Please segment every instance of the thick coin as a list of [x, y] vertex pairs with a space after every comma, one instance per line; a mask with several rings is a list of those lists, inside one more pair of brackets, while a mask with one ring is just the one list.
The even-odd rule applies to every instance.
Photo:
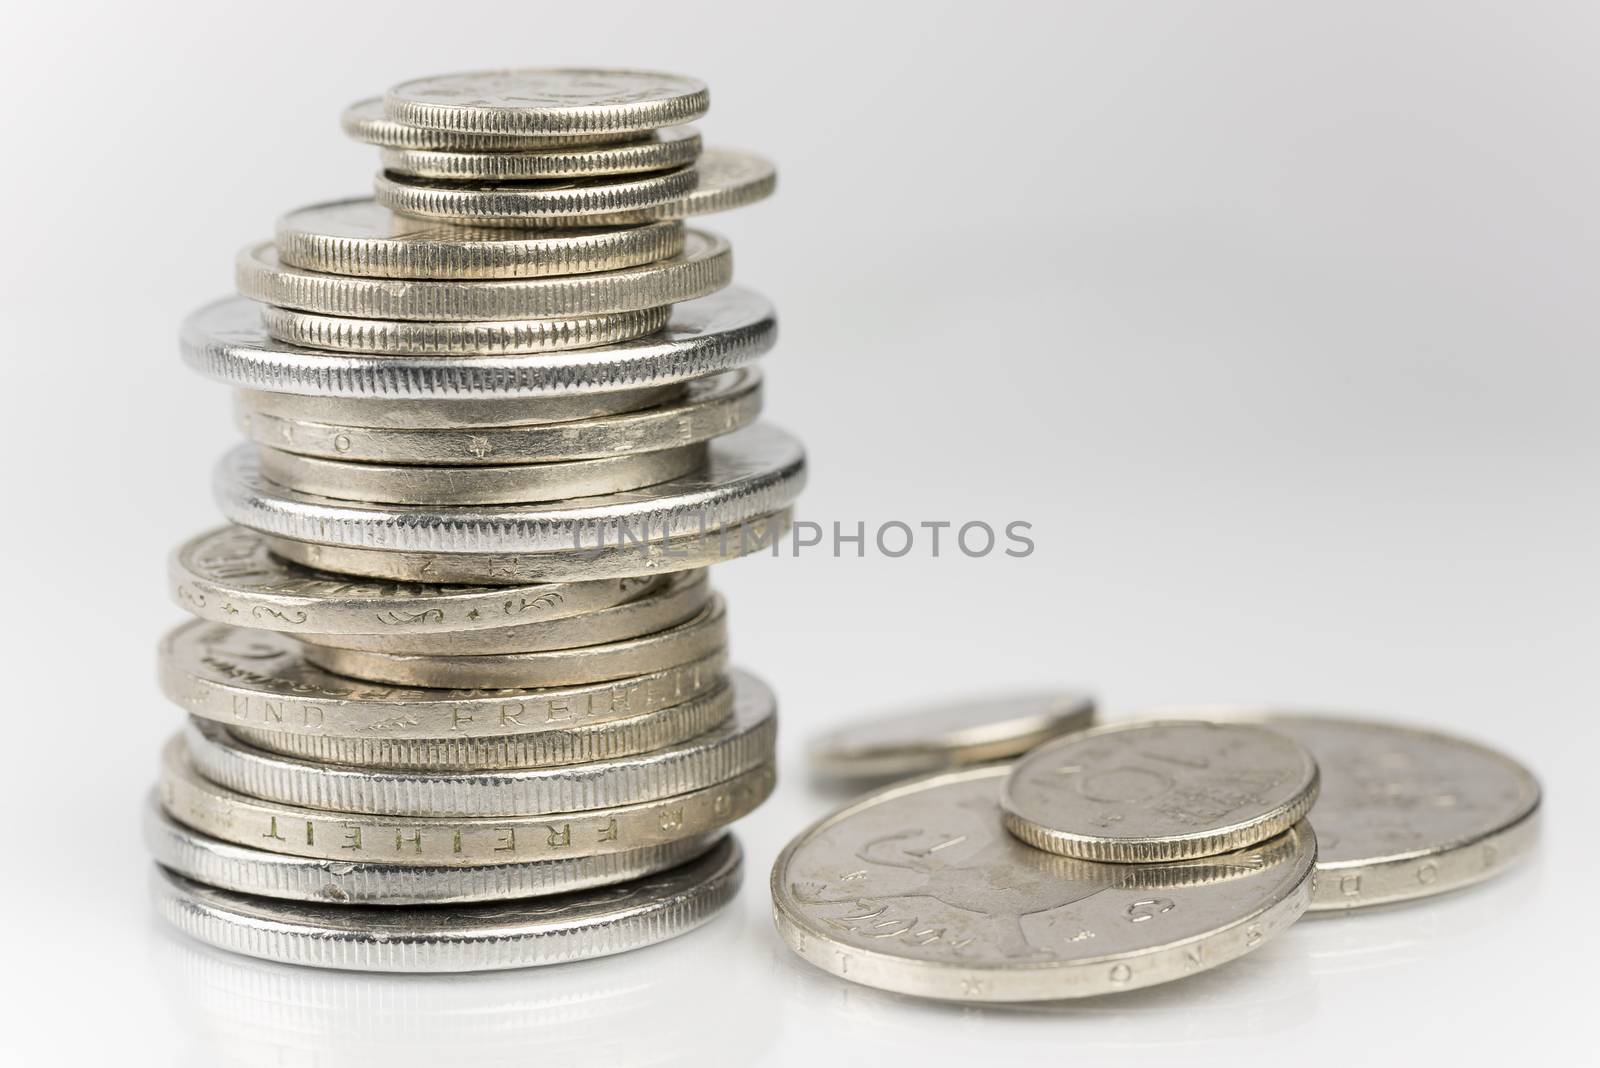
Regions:
[[683, 250], [673, 257], [643, 265], [573, 276], [472, 280], [377, 279], [322, 273], [284, 265], [271, 242], [242, 249], [236, 260], [236, 283], [241, 294], [266, 304], [334, 316], [363, 319], [456, 322], [558, 319], [638, 311], [706, 296], [726, 286], [732, 279], [731, 247], [725, 238], [702, 230], [687, 230]]
[[254, 798], [334, 812], [413, 817], [533, 816], [618, 807], [671, 797], [713, 786], [772, 762], [777, 710], [770, 690], [755, 677], [737, 671], [730, 676], [734, 712], [727, 721], [703, 735], [658, 751], [578, 764], [525, 769], [449, 771], [355, 767], [300, 760], [256, 749], [232, 737], [222, 725], [191, 718], [183, 736], [193, 769], [212, 783]]
[[177, 627], [164, 638], [160, 653], [160, 679], [164, 694], [191, 714], [233, 726], [320, 737], [422, 739], [480, 738], [544, 732], [554, 736], [591, 731], [603, 724], [626, 721], [697, 698], [721, 685], [726, 656], [719, 653], [700, 661], [644, 676], [590, 685], [531, 690], [444, 690], [385, 686], [332, 675], [306, 662], [299, 642], [280, 633], [195, 621]]
[[356, 462], [304, 456], [266, 446], [255, 446], [259, 476], [287, 490], [345, 501], [445, 507], [549, 502], [606, 495], [651, 486], [694, 473], [706, 464], [710, 448], [705, 442], [646, 453], [543, 463], [488, 465], [467, 467]]
[[236, 391], [239, 402], [253, 412], [285, 420], [400, 430], [444, 430], [461, 431], [518, 426], [538, 426], [626, 414], [681, 401], [692, 383], [681, 383], [633, 390], [505, 399], [407, 399], [392, 402], [381, 398], [356, 398], [300, 395], [242, 389]]
[[699, 133], [691, 127], [667, 128], [649, 139], [613, 145], [541, 148], [537, 150], [458, 152], [418, 149], [385, 149], [380, 156], [383, 170], [403, 175], [446, 180], [517, 181], [599, 176], [665, 170], [693, 163], [702, 148]]
[[521, 586], [463, 586], [375, 581], [306, 568], [272, 555], [262, 535], [234, 525], [205, 532], [180, 546], [169, 560], [169, 578], [176, 603], [202, 620], [315, 636], [326, 645], [343, 635], [361, 636], [368, 642], [435, 640], [470, 641], [473, 633], [524, 632], [530, 638], [545, 631], [524, 631], [529, 624], [546, 624], [575, 617], [582, 620], [650, 595], [666, 585], [666, 578], [651, 577]]
[[699, 178], [694, 190], [675, 199], [651, 208], [587, 217], [553, 218], [543, 221], [540, 225], [554, 228], [639, 225], [653, 221], [676, 220], [735, 209], [763, 200], [775, 191], [777, 178], [775, 165], [762, 157], [742, 151], [712, 148], [704, 151], [693, 166]]
[[274, 852], [328, 860], [397, 862], [430, 867], [474, 866], [627, 852], [715, 832], [754, 810], [770, 793], [776, 777], [770, 763], [710, 787], [633, 805], [533, 816], [475, 817], [398, 817], [330, 811], [294, 806], [239, 794], [203, 778], [192, 768], [180, 734], [164, 750], [159, 792], [163, 806], [176, 820], [213, 837]]
[[522, 68], [447, 74], [411, 80], [392, 87], [384, 96], [384, 114], [393, 121], [429, 129], [535, 136], [586, 135], [652, 130], [691, 121], [707, 112], [710, 91], [700, 80], [670, 73], [616, 69]]
[[536, 150], [556, 146], [611, 144], [639, 141], [654, 136], [654, 132], [623, 131], [604, 133], [556, 135], [526, 135], [427, 129], [393, 121], [385, 116], [383, 98], [374, 97], [359, 101], [347, 107], [341, 115], [341, 128], [353, 139], [385, 148], [429, 149], [455, 151], [513, 151]]
[[[682, 200], [697, 187], [699, 176], [694, 165], [648, 175], [566, 179], [535, 183], [483, 182], [449, 182], [378, 172], [373, 183], [374, 200], [393, 211], [427, 219], [480, 226], [510, 225], [522, 228], [555, 219], [574, 220], [630, 216]], [[613, 225], [609, 221], [578, 225]]]
[[636, 340], [661, 330], [670, 320], [670, 306], [570, 318], [464, 322], [345, 318], [264, 305], [259, 310], [262, 325], [270, 337], [287, 345], [357, 356], [486, 357], [523, 356], [569, 351]]
[[735, 840], [727, 837], [696, 861], [627, 883], [525, 902], [402, 908], [306, 904], [242, 894], [207, 886], [157, 867], [152, 882], [157, 911], [175, 927], [202, 942], [226, 950], [282, 963], [373, 972], [467, 972], [545, 965], [605, 956], [651, 945], [691, 931], [716, 915], [737, 894], [743, 861]]
[[691, 861], [716, 843], [708, 837], [690, 838], [630, 853], [464, 868], [415, 867], [401, 863], [339, 862], [293, 857], [226, 842], [187, 828], [164, 812], [154, 791], [147, 802], [143, 825], [145, 844], [159, 865], [181, 876], [216, 888], [275, 899], [351, 905], [403, 906], [456, 904], [550, 896], [636, 879]]
[[301, 455], [375, 463], [446, 465], [489, 465], [566, 461], [644, 453], [707, 441], [749, 425], [759, 413], [762, 401], [760, 372], [753, 367], [691, 382], [685, 395], [671, 402], [630, 413], [550, 424], [452, 429], [360, 426], [347, 423], [327, 423], [278, 414], [257, 404], [263, 394], [240, 392], [235, 399], [235, 417], [241, 432], [256, 442]]
[[379, 278], [460, 280], [526, 278], [585, 274], [636, 266], [676, 256], [683, 250], [683, 226], [670, 220], [636, 226], [548, 231], [453, 226], [397, 215], [368, 197], [317, 204], [288, 213], [278, 220], [274, 242], [281, 262], [295, 267], [337, 275]]
[[1000, 798], [1007, 829], [1030, 846], [1085, 860], [1128, 863], [1158, 862], [1207, 856], [1253, 845], [1292, 826], [1306, 814], [1318, 794], [1317, 764], [1305, 748], [1282, 734], [1251, 725], [1176, 721], [1114, 725], [1076, 734], [1042, 746], [1018, 760]]
[[648, 635], [599, 644], [547, 651], [454, 655], [416, 655], [320, 646], [308, 642], [303, 650], [307, 661], [330, 672], [358, 679], [407, 686], [448, 689], [485, 688], [540, 688], [586, 684], [655, 673], [708, 657], [727, 647], [725, 609], [721, 597], [713, 597], [701, 612], [683, 623]]
[[306, 643], [347, 649], [422, 656], [473, 655], [554, 650], [597, 645], [648, 635], [684, 623], [702, 611], [710, 601], [711, 591], [705, 570], [678, 573], [657, 579], [629, 580], [647, 586], [647, 591], [626, 602], [587, 613], [489, 629], [428, 632], [399, 629], [376, 633], [316, 634], [297, 627], [293, 632]]
[[771, 886], [777, 928], [792, 949], [811, 964], [853, 982], [918, 996], [967, 1001], [1027, 1001], [1089, 996], [1150, 986], [1223, 964], [1263, 944], [1302, 914], [1309, 903], [1317, 845], [1306, 822], [1250, 849], [1207, 858], [1154, 865], [1114, 865], [1075, 860], [1032, 848], [1005, 832], [998, 797], [1010, 769], [1002, 765], [958, 771], [894, 786], [866, 797], [807, 829], [786, 848], [773, 868]]
[[1085, 729], [1094, 723], [1095, 703], [1090, 695], [1071, 691], [984, 697], [915, 708], [840, 728], [816, 738], [809, 748], [809, 763], [816, 774], [830, 778], [859, 779], [915, 775], [986, 762], [1013, 758], [1055, 737]]
[[[769, 350], [776, 341], [776, 318], [769, 303], [751, 291], [732, 286], [713, 295], [674, 306], [666, 329], [652, 336], [607, 347], [549, 354], [537, 359], [522, 357], [403, 357], [380, 359], [341, 355], [286, 344], [273, 339], [262, 325], [259, 305], [243, 298], [228, 298], [203, 307], [185, 320], [180, 339], [184, 360], [201, 373], [235, 387], [279, 393], [394, 401], [499, 401], [534, 398], [569, 398], [579, 394], [644, 390], [681, 383], [745, 366]], [[500, 419], [502, 423], [539, 420]]]
[[563, 552], [519, 553], [442, 553], [394, 551], [323, 545], [280, 537], [266, 539], [273, 553], [308, 566], [350, 575], [403, 581], [482, 584], [486, 585], [590, 581], [628, 576], [660, 575], [702, 568], [764, 551], [776, 556], [792, 523], [792, 510], [787, 508], [701, 534], [668, 539], [653, 537], [642, 544], [632, 540]]
[[[444, 507], [363, 504], [286, 490], [261, 476], [253, 445], [241, 445], [221, 459], [212, 484], [220, 509], [229, 520], [273, 537], [337, 546], [405, 552], [497, 554], [563, 552], [599, 554], [607, 548], [638, 549], [654, 541], [693, 536], [705, 541], [709, 533], [790, 507], [803, 487], [805, 472], [804, 452], [796, 438], [768, 424], [758, 423], [710, 443], [710, 460], [695, 473], [645, 488], [568, 502], [474, 507]], [[344, 570], [302, 560], [328, 570]]]

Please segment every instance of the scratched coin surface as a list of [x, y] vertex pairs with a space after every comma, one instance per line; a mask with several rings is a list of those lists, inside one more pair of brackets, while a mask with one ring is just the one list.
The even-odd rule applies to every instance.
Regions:
[[848, 725], [815, 738], [808, 750], [812, 771], [827, 778], [860, 779], [913, 775], [1015, 757], [1052, 738], [1092, 726], [1096, 707], [1092, 696], [1073, 691], [988, 696], [907, 709]]
[[775, 920], [784, 941], [805, 960], [846, 980], [911, 995], [963, 1001], [1030, 1001], [1089, 996], [1151, 986], [1223, 964], [1260, 946], [1302, 914], [1309, 904], [1316, 849], [1314, 834], [1304, 821], [1254, 847], [1210, 857], [1147, 865], [1106, 864], [1067, 858], [1028, 846], [1005, 830], [998, 799], [1009, 768], [1000, 766], [956, 771], [893, 786], [859, 800], [801, 833], [780, 855], [770, 877]]
[[1136, 863], [1200, 857], [1246, 847], [1281, 832], [1303, 817], [1317, 797], [1317, 763], [1303, 746], [1282, 734], [1253, 725], [1178, 721], [1112, 725], [1044, 744], [1016, 762], [1001, 798], [1007, 829], [1031, 846], [1068, 856], [1094, 861]]
[[690, 127], [675, 127], [636, 140], [613, 145], [545, 147], [535, 150], [460, 152], [423, 149], [385, 149], [379, 157], [386, 171], [426, 178], [495, 181], [583, 177], [664, 170], [692, 163], [701, 151], [700, 133]]
[[547, 965], [610, 955], [654, 944], [691, 931], [709, 920], [737, 894], [743, 857], [735, 840], [726, 836], [698, 860], [626, 883], [526, 901], [409, 908], [318, 904], [274, 900], [205, 886], [156, 865], [151, 881], [157, 911], [178, 929], [208, 945], [268, 960], [305, 966], [379, 972], [468, 972]]
[[397, 122], [433, 129], [525, 135], [569, 135], [651, 130], [688, 122], [703, 115], [709, 106], [709, 90], [702, 80], [675, 74], [640, 70], [591, 68], [524, 68], [455, 73], [414, 79], [395, 85], [384, 95], [384, 115]]

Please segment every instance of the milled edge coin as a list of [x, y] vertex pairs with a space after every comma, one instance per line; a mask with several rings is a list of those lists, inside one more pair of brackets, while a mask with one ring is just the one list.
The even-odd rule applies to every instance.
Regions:
[[1208, 856], [1247, 847], [1287, 830], [1309, 811], [1318, 793], [1318, 766], [1308, 751], [1288, 737], [1257, 726], [1193, 721], [1152, 722], [1110, 725], [1058, 739], [1028, 753], [1016, 762], [1000, 797], [1006, 829], [1031, 846], [1078, 859], [1120, 863], [1161, 862]]
[[690, 122], [706, 113], [710, 103], [708, 86], [698, 79], [664, 72], [598, 68], [524, 68], [452, 73], [409, 80], [393, 87], [384, 94], [384, 113], [390, 120], [427, 129], [543, 136], [643, 131]]
[[406, 906], [455, 904], [522, 899], [568, 893], [643, 877], [692, 860], [716, 843], [709, 837], [689, 838], [628, 853], [468, 868], [421, 867], [395, 863], [339, 862], [287, 856], [222, 841], [184, 826], [162, 810], [154, 789], [147, 800], [143, 823], [143, 840], [158, 864], [180, 876], [215, 888], [276, 899], [342, 905]]
[[280, 901], [212, 888], [156, 867], [151, 884], [157, 910], [172, 925], [197, 940], [225, 950], [282, 963], [375, 972], [467, 972], [546, 965], [610, 955], [654, 944], [690, 931], [710, 920], [735, 896], [741, 880], [742, 854], [734, 838], [725, 837], [700, 859], [627, 883], [528, 902], [403, 908], [322, 905]]
[[1095, 723], [1094, 697], [1076, 690], [992, 695], [907, 708], [894, 714], [868, 718], [815, 737], [807, 749], [811, 770], [819, 776], [842, 779], [863, 779], [920, 774], [1015, 757], [1050, 739], [1087, 728]]
[[446, 180], [491, 181], [520, 181], [599, 176], [664, 170], [692, 164], [701, 151], [700, 134], [691, 127], [664, 128], [655, 138], [613, 145], [587, 146], [562, 146], [511, 151], [460, 152], [423, 149], [384, 149], [380, 156], [383, 170], [409, 176]]
[[761, 201], [776, 190], [777, 174], [775, 165], [764, 157], [738, 150], [710, 148], [702, 152], [694, 166], [699, 179], [694, 190], [678, 198], [651, 208], [595, 216], [553, 217], [541, 221], [540, 226], [552, 228], [638, 225], [653, 221], [677, 220], [736, 209]]
[[353, 356], [382, 357], [449, 357], [462, 358], [521, 356], [565, 352], [633, 341], [661, 330], [670, 320], [670, 306], [570, 318], [461, 322], [347, 318], [266, 305], [259, 307], [261, 324], [270, 338], [288, 345]]
[[[481, 226], [542, 224], [545, 219], [578, 219], [619, 216], [655, 209], [686, 197], [699, 184], [697, 164], [651, 175], [568, 179], [534, 183], [451, 183], [380, 172], [373, 179], [374, 200], [397, 213], [441, 221]], [[591, 225], [610, 225], [600, 221]]]
[[559, 135], [524, 135], [427, 129], [393, 121], [385, 116], [383, 98], [374, 96], [349, 105], [341, 114], [341, 127], [347, 136], [362, 142], [386, 148], [432, 149], [450, 151], [505, 151], [536, 150], [559, 146], [596, 145], [634, 142], [654, 136], [654, 132], [622, 131], [599, 133]]

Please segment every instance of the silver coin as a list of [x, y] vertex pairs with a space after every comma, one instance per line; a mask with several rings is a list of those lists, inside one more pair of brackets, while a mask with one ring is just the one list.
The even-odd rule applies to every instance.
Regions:
[[275, 341], [263, 327], [258, 305], [243, 298], [229, 298], [201, 308], [185, 321], [180, 341], [185, 361], [201, 373], [235, 387], [270, 392], [380, 400], [487, 401], [534, 398], [567, 398], [577, 394], [642, 390], [681, 383], [744, 366], [768, 351], [776, 340], [776, 318], [769, 303], [751, 291], [731, 287], [713, 295], [674, 306], [668, 326], [658, 335], [603, 348], [550, 354], [537, 360], [520, 357], [422, 357], [377, 359], [337, 355]]
[[385, 149], [380, 157], [383, 170], [409, 176], [447, 180], [496, 181], [519, 181], [612, 175], [671, 169], [693, 163], [701, 149], [700, 134], [691, 127], [666, 128], [648, 139], [612, 145], [549, 147], [534, 150], [459, 152], [419, 149]]
[[768, 160], [754, 154], [736, 150], [710, 148], [702, 152], [693, 167], [699, 177], [695, 189], [674, 199], [650, 208], [583, 217], [555, 217], [544, 220], [539, 225], [552, 228], [641, 225], [652, 221], [677, 220], [735, 209], [764, 200], [776, 190], [777, 168]]
[[467, 972], [545, 965], [610, 955], [650, 945], [688, 932], [708, 921], [737, 894], [743, 860], [736, 842], [729, 836], [695, 861], [636, 881], [550, 898], [514, 903], [398, 908], [323, 905], [278, 901], [209, 887], [156, 867], [152, 884], [157, 910], [168, 922], [201, 942], [246, 955], [289, 964], [377, 972]]
[[442, 430], [463, 431], [516, 426], [538, 426], [625, 414], [682, 401], [693, 382], [680, 382], [669, 385], [595, 393], [480, 400], [443, 398], [388, 400], [370, 397], [311, 396], [240, 389], [235, 393], [249, 410], [279, 419], [400, 430]]
[[804, 453], [797, 439], [767, 424], [758, 423], [710, 443], [710, 460], [697, 472], [650, 487], [567, 502], [476, 507], [440, 507], [362, 504], [289, 491], [263, 478], [256, 465], [255, 446], [241, 445], [221, 459], [213, 483], [217, 503], [228, 520], [272, 536], [319, 544], [408, 552], [493, 554], [589, 551], [680, 537], [697, 537], [792, 506], [804, 483]]
[[459, 428], [370, 427], [348, 423], [327, 423], [281, 414], [257, 405], [262, 394], [243, 392], [236, 395], [235, 414], [240, 430], [255, 442], [301, 455], [375, 463], [418, 465], [479, 465], [540, 463], [637, 454], [698, 443], [738, 430], [754, 421], [762, 407], [761, 376], [756, 368], [746, 368], [689, 383], [686, 395], [668, 403], [632, 412], [552, 424]]
[[636, 226], [550, 231], [461, 227], [397, 215], [368, 197], [317, 204], [293, 211], [278, 219], [274, 242], [283, 263], [310, 271], [370, 278], [458, 280], [528, 278], [585, 274], [636, 266], [676, 256], [683, 250], [683, 226], [668, 220]]
[[851, 724], [815, 738], [809, 748], [811, 770], [827, 778], [858, 779], [913, 775], [1015, 757], [1050, 739], [1092, 726], [1096, 708], [1092, 696], [1071, 690], [983, 697], [908, 709], [898, 713]]
[[272, 243], [261, 243], [242, 250], [236, 260], [236, 281], [240, 294], [263, 303], [327, 315], [364, 319], [463, 322], [558, 319], [638, 311], [706, 296], [726, 286], [732, 279], [731, 247], [725, 238], [705, 231], [687, 230], [683, 250], [675, 256], [644, 265], [573, 276], [472, 280], [429, 280], [376, 279], [328, 274], [284, 265]]
[[1309, 904], [1316, 848], [1314, 836], [1305, 822], [1253, 848], [1207, 858], [1154, 865], [1102, 864], [1063, 857], [1024, 845], [1003, 828], [998, 796], [1010, 769], [1002, 766], [963, 770], [900, 784], [870, 795], [807, 829], [786, 848], [773, 868], [771, 884], [777, 928], [788, 945], [805, 960], [846, 980], [911, 995], [963, 1001], [1053, 1000], [1130, 990], [1176, 979], [1225, 963], [1261, 945], [1300, 916]]
[[389, 89], [384, 98], [384, 115], [397, 122], [431, 129], [528, 135], [569, 135], [651, 130], [693, 121], [709, 108], [709, 92], [703, 81], [679, 75], [641, 70], [525, 68], [456, 73], [409, 80]]
[[1207, 856], [1247, 847], [1288, 829], [1308, 812], [1318, 791], [1317, 764], [1305, 748], [1282, 734], [1251, 725], [1176, 721], [1113, 725], [1065, 737], [1032, 751], [1017, 761], [1000, 799], [1007, 829], [1031, 846], [1078, 859], [1127, 863], [1158, 862]]
[[[652, 174], [567, 179], [533, 183], [446, 182], [379, 172], [373, 179], [374, 200], [393, 211], [421, 218], [479, 226], [507, 225], [521, 227], [540, 225], [551, 219], [577, 220], [623, 216], [661, 207], [679, 200], [694, 190], [700, 178], [694, 165]], [[607, 221], [591, 225], [611, 225]]]
[[146, 805], [143, 826], [145, 844], [158, 864], [182, 877], [216, 888], [276, 899], [346, 905], [413, 906], [512, 900], [562, 894], [640, 878], [695, 859], [716, 843], [710, 836], [690, 838], [630, 853], [467, 868], [422, 867], [391, 863], [322, 861], [289, 856], [225, 842], [186, 827], [165, 813], [153, 791]]
[[359, 101], [347, 107], [341, 115], [341, 128], [353, 139], [386, 148], [403, 148], [463, 151], [510, 151], [537, 150], [549, 147], [628, 143], [653, 137], [655, 132], [617, 131], [598, 133], [555, 135], [526, 135], [428, 129], [394, 121], [385, 116], [383, 98], [375, 97]]
[[546, 815], [627, 806], [709, 788], [771, 762], [776, 732], [776, 704], [770, 689], [751, 675], [736, 671], [730, 675], [734, 712], [726, 722], [704, 735], [658, 751], [574, 765], [523, 769], [448, 771], [346, 767], [299, 760], [256, 749], [233, 738], [222, 725], [191, 718], [185, 732], [185, 746], [196, 771], [211, 782], [244, 795], [295, 806], [340, 812], [407, 817], [485, 817]]
[[356, 356], [473, 358], [536, 355], [624, 343], [642, 338], [663, 329], [671, 318], [670, 306], [569, 318], [464, 322], [346, 318], [265, 305], [258, 309], [263, 328], [271, 338], [286, 345]]

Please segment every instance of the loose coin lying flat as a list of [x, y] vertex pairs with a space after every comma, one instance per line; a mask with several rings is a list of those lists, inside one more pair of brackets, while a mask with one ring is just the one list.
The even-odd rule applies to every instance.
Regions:
[[[578, 394], [641, 390], [680, 383], [744, 366], [771, 349], [776, 337], [776, 318], [769, 303], [749, 290], [731, 287], [710, 296], [674, 305], [667, 327], [656, 335], [603, 348], [557, 353], [538, 359], [519, 357], [419, 357], [379, 359], [336, 355], [273, 340], [262, 324], [258, 304], [242, 298], [227, 298], [204, 307], [186, 319], [180, 339], [185, 361], [204, 375], [239, 388], [314, 396], [361, 398], [387, 401], [444, 400], [492, 401], [519, 398], [564, 398]], [[500, 419], [504, 423], [534, 420]]]
[[446, 74], [411, 80], [389, 89], [384, 98], [384, 115], [397, 122], [430, 129], [542, 136], [644, 131], [688, 122], [703, 115], [709, 106], [709, 92], [703, 81], [674, 74], [637, 70], [528, 68]]
[[858, 779], [913, 775], [1015, 757], [1057, 736], [1085, 729], [1093, 724], [1096, 704], [1088, 694], [1067, 691], [987, 697], [912, 709], [844, 727], [816, 738], [808, 750], [812, 771], [827, 777]]
[[1007, 829], [1031, 846], [1067, 856], [1105, 862], [1142, 863], [1201, 857], [1247, 847], [1285, 830], [1307, 814], [1318, 792], [1317, 765], [1305, 748], [1282, 734], [1251, 725], [1177, 721], [1112, 725], [1067, 737], [1038, 748], [1017, 761], [1000, 799]]
[[599, 176], [672, 169], [693, 163], [701, 149], [700, 135], [692, 127], [669, 128], [648, 139], [614, 145], [553, 147], [536, 150], [459, 152], [418, 149], [385, 149], [380, 158], [385, 171], [411, 176], [446, 180], [519, 181]]
[[508, 817], [559, 814], [625, 806], [667, 798], [714, 786], [772, 762], [777, 710], [770, 690], [755, 677], [736, 671], [730, 676], [734, 714], [723, 724], [701, 736], [657, 751], [574, 765], [524, 769], [444, 771], [361, 768], [297, 760], [253, 748], [234, 739], [223, 726], [192, 718], [185, 732], [185, 747], [195, 770], [211, 782], [244, 795], [306, 808], [405, 817]]
[[237, 793], [201, 777], [190, 764], [180, 734], [164, 750], [160, 782], [161, 805], [178, 821], [213, 837], [274, 852], [320, 859], [354, 861], [391, 860], [419, 866], [472, 866], [629, 852], [689, 837], [713, 834], [754, 809], [769, 795], [776, 777], [769, 763], [709, 787], [632, 805], [532, 816], [470, 817], [401, 817], [330, 811], [294, 806]]
[[[804, 452], [796, 438], [767, 424], [758, 423], [710, 443], [710, 460], [695, 473], [641, 489], [556, 503], [471, 507], [443, 507], [362, 504], [291, 491], [261, 477], [253, 445], [240, 445], [222, 458], [212, 485], [220, 509], [229, 520], [271, 536], [328, 545], [407, 552], [491, 554], [594, 551], [680, 537], [698, 537], [790, 507], [804, 484]], [[345, 570], [312, 561], [300, 561], [331, 570]]]
[[693, 167], [699, 178], [694, 190], [672, 200], [651, 208], [578, 218], [553, 218], [540, 224], [553, 228], [638, 225], [653, 221], [676, 220], [735, 209], [760, 201], [771, 195], [776, 187], [776, 168], [771, 162], [759, 156], [741, 151], [714, 148], [703, 151]]
[[394, 214], [369, 197], [313, 205], [288, 213], [278, 220], [274, 242], [281, 261], [290, 266], [337, 275], [382, 278], [457, 280], [526, 278], [585, 274], [636, 266], [676, 256], [683, 250], [684, 230], [678, 222], [662, 221], [638, 226], [564, 230], [560, 233], [506, 228], [468, 228]]
[[541, 688], [592, 683], [651, 674], [710, 657], [727, 646], [725, 610], [721, 597], [713, 597], [702, 611], [689, 620], [659, 632], [613, 642], [548, 651], [446, 655], [400, 654], [306, 644], [304, 652], [307, 661], [325, 670], [352, 678], [409, 686], [441, 688]]
[[700, 179], [695, 165], [647, 175], [565, 179], [534, 183], [486, 182], [446, 182], [379, 172], [372, 183], [375, 201], [398, 213], [434, 220], [480, 226], [516, 226], [543, 225], [549, 220], [606, 219], [577, 225], [611, 225], [614, 217], [629, 217], [679, 201], [695, 189]]
[[360, 426], [348, 423], [327, 423], [277, 414], [257, 404], [261, 394], [242, 392], [236, 397], [235, 416], [240, 429], [254, 441], [301, 455], [366, 462], [414, 465], [482, 465], [555, 462], [644, 453], [706, 441], [748, 426], [759, 413], [762, 401], [760, 373], [753, 367], [690, 382], [686, 395], [669, 403], [627, 413], [552, 424], [451, 429]]
[[670, 321], [671, 307], [665, 306], [641, 310], [552, 319], [525, 319], [467, 322], [348, 318], [265, 305], [258, 309], [263, 328], [271, 338], [284, 344], [350, 355], [400, 357], [502, 357], [554, 353], [633, 341], [662, 329]]
[[692, 382], [678, 382], [665, 385], [603, 392], [490, 399], [477, 399], [453, 397], [388, 400], [378, 397], [315, 396], [241, 389], [236, 393], [249, 410], [281, 419], [402, 430], [442, 430], [463, 431], [520, 426], [538, 426], [633, 413], [683, 400]]
[[1032, 848], [1005, 832], [998, 799], [1009, 769], [1003, 766], [964, 770], [901, 784], [870, 795], [809, 828], [786, 848], [773, 868], [771, 886], [776, 924], [787, 944], [805, 960], [843, 979], [910, 995], [965, 1001], [1027, 1001], [1089, 996], [1150, 986], [1223, 964], [1261, 945], [1300, 916], [1309, 904], [1316, 849], [1314, 836], [1305, 822], [1251, 849], [1196, 860], [1136, 866], [1079, 861]]
[[707, 837], [685, 839], [631, 853], [465, 868], [418, 867], [400, 863], [334, 862], [287, 856], [222, 841], [191, 829], [170, 818], [152, 792], [146, 807], [143, 838], [157, 863], [176, 874], [216, 888], [275, 899], [353, 905], [414, 906], [512, 900], [568, 893], [639, 878], [688, 862], [707, 851], [715, 842]]
[[706, 296], [726, 286], [732, 278], [731, 247], [725, 238], [704, 231], [687, 230], [683, 250], [673, 257], [643, 265], [574, 276], [473, 280], [412, 280], [363, 278], [321, 273], [284, 265], [271, 242], [245, 248], [236, 258], [236, 282], [241, 295], [267, 304], [328, 315], [366, 319], [472, 322], [487, 320], [556, 319], [637, 311]]
[[687, 864], [628, 883], [519, 903], [400, 908], [322, 905], [280, 901], [212, 888], [157, 867], [152, 883], [157, 909], [170, 923], [192, 937], [219, 948], [282, 963], [377, 972], [467, 972], [544, 965], [610, 955], [654, 944], [687, 932], [708, 921], [737, 893], [743, 857], [734, 839], [725, 838], [702, 857]]
[[368, 98], [350, 105], [341, 115], [341, 128], [353, 139], [386, 148], [405, 148], [459, 151], [511, 151], [538, 150], [556, 146], [612, 144], [636, 141], [653, 136], [652, 132], [625, 131], [560, 135], [528, 135], [429, 129], [390, 120], [384, 113], [384, 101], [380, 98]]

